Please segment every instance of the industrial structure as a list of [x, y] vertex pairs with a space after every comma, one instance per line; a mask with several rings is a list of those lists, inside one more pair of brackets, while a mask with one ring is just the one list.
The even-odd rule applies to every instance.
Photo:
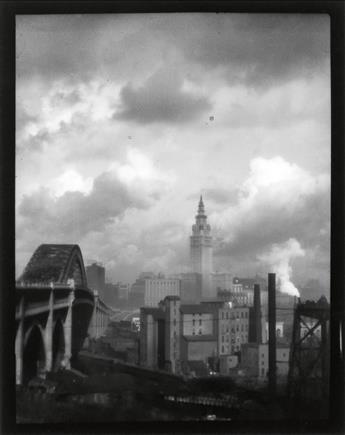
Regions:
[[295, 308], [293, 330], [293, 334], [288, 382], [288, 395], [292, 404], [294, 404], [294, 414], [298, 413], [302, 403], [305, 404], [314, 400], [322, 401], [328, 404], [329, 392], [330, 341], [329, 336], [330, 307], [325, 297], [321, 297], [317, 302], [311, 301], [307, 301], [303, 303], [299, 300]]
[[26, 383], [35, 376], [44, 377], [47, 372], [56, 371], [62, 368], [69, 368], [75, 360], [87, 337], [97, 337], [103, 333], [113, 313], [110, 307], [106, 306], [98, 296], [97, 292], [90, 290], [88, 286], [82, 255], [78, 245], [69, 245], [43, 244], [37, 248], [16, 284], [16, 334], [15, 343], [16, 365], [16, 381], [18, 385]]

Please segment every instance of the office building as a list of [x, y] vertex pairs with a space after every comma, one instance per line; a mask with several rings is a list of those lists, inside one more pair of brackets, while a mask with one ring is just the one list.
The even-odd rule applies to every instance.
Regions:
[[192, 236], [190, 236], [190, 251], [192, 272], [195, 273], [201, 274], [201, 294], [203, 300], [212, 299], [216, 298], [216, 293], [213, 288], [212, 282], [213, 260], [213, 250], [212, 243], [211, 228], [207, 221], [207, 218], [202, 197], [200, 197], [197, 214], [195, 217], [195, 223], [192, 227]]

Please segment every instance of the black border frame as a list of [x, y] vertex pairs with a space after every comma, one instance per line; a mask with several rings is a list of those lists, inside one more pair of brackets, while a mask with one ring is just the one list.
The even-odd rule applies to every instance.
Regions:
[[[1, 210], [1, 239], [2, 243], [0, 273], [2, 285], [0, 296], [2, 315], [0, 342], [2, 353], [1, 378], [2, 384], [0, 400], [2, 406], [1, 433], [99, 433], [128, 432], [140, 433], [153, 432], [163, 433], [178, 432], [210, 432], [297, 433], [301, 432], [318, 433], [345, 433], [344, 416], [345, 405], [344, 400], [345, 383], [344, 376], [345, 321], [344, 286], [344, 201], [345, 195], [344, 184], [344, 48], [345, 44], [344, 27], [345, 5], [343, 1], [273, 1], [179, 0], [116, 0], [110, 1], [4, 1], [0, 3], [0, 24], [2, 64], [1, 71], [1, 121], [0, 173], [2, 178], [0, 186]], [[221, 422], [166, 422], [138, 423], [129, 422], [109, 424], [15, 424], [14, 327], [14, 301], [15, 215], [14, 201], [15, 183], [15, 19], [16, 14], [101, 13], [144, 13], [146, 12], [191, 12], [276, 13], [325, 13], [330, 16], [331, 24], [331, 232], [331, 366], [330, 389], [330, 417], [324, 421], [307, 421], [303, 422], [279, 420], [269, 422], [263, 421], [230, 422], [225, 424]], [[340, 329], [342, 329], [342, 347], [340, 341]]]

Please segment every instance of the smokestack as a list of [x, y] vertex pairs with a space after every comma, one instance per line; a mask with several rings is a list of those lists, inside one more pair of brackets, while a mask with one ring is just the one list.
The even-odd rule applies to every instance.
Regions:
[[261, 344], [262, 340], [262, 336], [261, 317], [261, 306], [260, 289], [260, 285], [255, 283], [254, 288], [254, 313], [255, 335], [255, 341], [257, 344]]
[[268, 303], [269, 337], [268, 349], [269, 363], [269, 389], [273, 396], [276, 392], [276, 275], [273, 273], [268, 273]]

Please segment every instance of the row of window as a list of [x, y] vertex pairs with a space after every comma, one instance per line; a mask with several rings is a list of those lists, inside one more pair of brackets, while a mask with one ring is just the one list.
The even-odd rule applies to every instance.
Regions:
[[[231, 327], [231, 333], [235, 333], [235, 331], [236, 329], [236, 332], [242, 331], [240, 332], [248, 331], [248, 323], [244, 324], [240, 324], [242, 325], [237, 324], [235, 329], [235, 327]], [[226, 329], [224, 325], [222, 327], [222, 333], [228, 333], [230, 330], [229, 326], [226, 326]]]
[[231, 346], [227, 347], [223, 345], [222, 345], [221, 349], [221, 353], [224, 354], [228, 348], [230, 349], [230, 353], [232, 354], [236, 352], [239, 352], [240, 350], [240, 346], [238, 345]]
[[[248, 318], [248, 311], [242, 312], [244, 311], [238, 312], [237, 310], [235, 314], [234, 312], [231, 312], [231, 319], [233, 319], [238, 318], [236, 319], [243, 318]], [[230, 318], [230, 314], [228, 310], [227, 312], [222, 311], [222, 319], [224, 320], [225, 318], [228, 319]], [[235, 315], [236, 314], [236, 317]]]
[[[248, 341], [248, 334], [241, 334], [241, 336], [236, 336], [236, 341], [238, 341], [239, 343], [240, 339], [243, 343]], [[225, 342], [223, 341], [229, 342], [230, 340], [230, 339], [229, 335], [226, 336], [222, 335], [222, 340], [220, 341]], [[232, 343], [236, 342], [235, 341], [235, 337], [232, 337], [231, 340]]]

